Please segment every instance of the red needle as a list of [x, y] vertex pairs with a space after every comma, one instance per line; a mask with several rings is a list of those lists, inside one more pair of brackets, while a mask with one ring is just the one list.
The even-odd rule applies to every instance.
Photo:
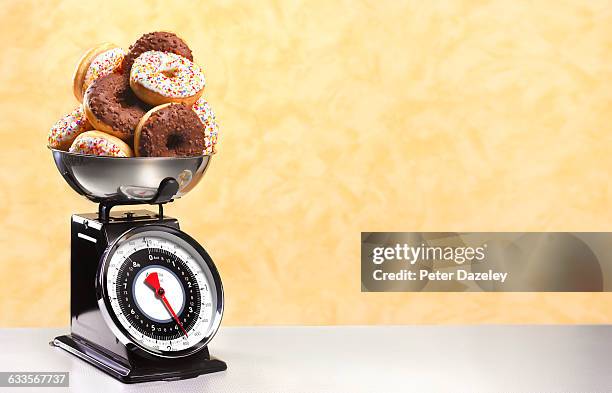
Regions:
[[162, 300], [164, 304], [186, 337], [188, 337], [187, 333], [175, 312], [165, 296], [165, 291], [160, 285], [158, 274], [157, 272], [153, 272], [145, 278], [145, 283], [151, 287], [155, 291], [155, 295]]

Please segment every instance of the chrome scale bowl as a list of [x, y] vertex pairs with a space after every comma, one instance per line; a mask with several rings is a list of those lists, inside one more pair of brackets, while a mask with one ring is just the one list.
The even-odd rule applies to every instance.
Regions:
[[191, 157], [133, 157], [129, 158], [87, 155], [77, 154], [50, 148], [52, 152], [55, 164], [66, 182], [78, 193], [94, 202], [111, 206], [116, 205], [146, 203], [157, 204], [168, 202], [184, 195], [194, 188], [203, 176], [210, 162], [211, 156], [207, 155]]

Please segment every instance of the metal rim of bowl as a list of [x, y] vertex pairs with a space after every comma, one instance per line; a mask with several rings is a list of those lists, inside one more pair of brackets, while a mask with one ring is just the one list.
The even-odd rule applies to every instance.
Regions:
[[103, 156], [75, 153], [67, 151], [54, 148], [50, 146], [46, 147], [53, 152], [65, 155], [69, 155], [75, 157], [84, 157], [98, 159], [126, 160], [146, 160], [150, 161], [155, 160], [189, 160], [197, 158], [211, 157], [215, 154], [207, 154], [195, 156], [183, 157], [125, 157]]

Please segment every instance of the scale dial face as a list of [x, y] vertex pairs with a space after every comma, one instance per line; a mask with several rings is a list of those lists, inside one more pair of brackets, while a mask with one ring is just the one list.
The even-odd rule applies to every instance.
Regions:
[[102, 272], [99, 282], [102, 287], [99, 303], [110, 320], [109, 326], [124, 344], [131, 343], [153, 354], [168, 357], [185, 356], [203, 348], [216, 332], [219, 326], [223, 309], [223, 295], [220, 277], [209, 256], [196, 242], [184, 233], [173, 228], [157, 225], [149, 225], [135, 228], [127, 232], [111, 245], [103, 257]]

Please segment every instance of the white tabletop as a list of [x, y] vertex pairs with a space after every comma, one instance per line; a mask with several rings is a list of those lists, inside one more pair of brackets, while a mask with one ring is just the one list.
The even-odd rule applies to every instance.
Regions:
[[[289, 393], [298, 392], [522, 392], [612, 392], [612, 326], [414, 326], [372, 327], [223, 327], [211, 344], [211, 354], [228, 362], [228, 370], [188, 380], [125, 385], [61, 350], [47, 345], [54, 336], [65, 333], [68, 329], [0, 329], [0, 371], [70, 371], [70, 391], [79, 392], [222, 392], [226, 393], [241, 392]], [[37, 391], [57, 392], [69, 389], [40, 387]], [[15, 388], [7, 391], [26, 392], [34, 388]]]

